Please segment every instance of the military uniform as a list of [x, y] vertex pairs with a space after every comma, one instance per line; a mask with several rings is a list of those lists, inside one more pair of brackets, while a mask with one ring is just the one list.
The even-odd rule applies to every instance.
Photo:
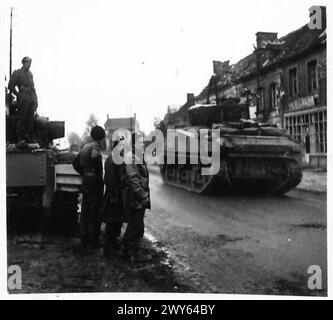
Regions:
[[113, 162], [112, 155], [110, 155], [106, 160], [104, 166], [104, 172], [105, 170], [104, 179], [105, 185], [106, 187], [101, 211], [102, 215], [102, 220], [106, 223], [105, 236], [104, 251], [105, 255], [109, 254], [110, 250], [118, 249], [118, 245], [117, 240], [121, 233], [122, 224], [127, 221], [127, 219], [123, 207], [123, 202], [121, 178], [121, 166], [123, 165], [118, 165]]
[[96, 141], [92, 141], [84, 146], [73, 162], [73, 166], [82, 176], [82, 192], [83, 196], [80, 220], [80, 232], [83, 245], [90, 245], [94, 247], [99, 247], [99, 235], [101, 223], [99, 213], [103, 195], [103, 175], [102, 158], [99, 145]]
[[[14, 71], [9, 82], [8, 89], [12, 92], [17, 95], [18, 111], [17, 133], [17, 137], [19, 141], [32, 138], [33, 120], [36, 109], [38, 105], [37, 97], [34, 85], [33, 76], [30, 70], [26, 70], [23, 68]], [[15, 90], [18, 86], [19, 91]]]
[[146, 209], [151, 209], [149, 182], [149, 175], [146, 163], [140, 164], [135, 164], [135, 158], [134, 156], [132, 163], [124, 165], [120, 168], [122, 169], [121, 180], [123, 188], [123, 194], [122, 192], [123, 199], [124, 211], [126, 214], [128, 220], [128, 224], [123, 238], [124, 250], [135, 256], [139, 251], [139, 245], [144, 233], [144, 218]]

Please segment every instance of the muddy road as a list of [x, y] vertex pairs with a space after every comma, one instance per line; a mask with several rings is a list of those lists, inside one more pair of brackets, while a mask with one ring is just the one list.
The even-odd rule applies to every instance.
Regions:
[[[100, 251], [86, 251], [81, 248], [78, 237], [42, 237], [38, 235], [28, 235], [12, 236], [8, 237], [8, 264], [20, 265], [22, 269], [22, 290], [12, 290], [11, 293], [68, 292], [171, 292], [261, 294], [306, 295], [327, 295], [326, 216], [326, 195], [303, 192], [295, 190], [282, 197], [229, 195], [219, 196], [201, 196], [164, 185], [156, 167], [150, 167], [152, 208], [146, 215], [146, 236], [142, 247], [154, 257], [150, 263], [135, 264], [116, 256], [110, 259], [105, 259]], [[312, 290], [308, 289], [308, 268], [312, 265], [320, 266], [322, 273], [322, 290]]]
[[[171, 253], [192, 271], [194, 277], [199, 277], [205, 292], [233, 293], [319, 295], [326, 294], [327, 253], [326, 248], [326, 194], [315, 194], [294, 190], [282, 197], [229, 195], [221, 196], [200, 196], [164, 185], [157, 168], [151, 168], [151, 190], [153, 202], [153, 210], [147, 214], [147, 227], [150, 233], [167, 246]], [[314, 291], [308, 290], [307, 281], [310, 276], [307, 272], [310, 265], [319, 265], [323, 272], [323, 290]]]

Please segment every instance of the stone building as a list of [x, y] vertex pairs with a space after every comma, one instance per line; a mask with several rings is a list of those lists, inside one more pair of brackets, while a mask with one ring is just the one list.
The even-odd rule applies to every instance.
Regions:
[[187, 110], [192, 106], [195, 104], [195, 95], [192, 93], [187, 93], [187, 100], [185, 104], [179, 108], [174, 108], [168, 107], [168, 110], [166, 116], [165, 114], [164, 122], [167, 123], [169, 128], [181, 128], [187, 125], [188, 125], [188, 115]]
[[107, 115], [107, 119], [104, 125], [106, 134], [105, 140], [106, 144], [106, 150], [111, 151], [112, 146], [112, 142], [117, 138], [112, 136], [116, 130], [117, 132], [116, 137], [123, 136], [128, 142], [131, 138], [130, 134], [136, 131], [139, 131], [139, 124], [136, 118], [135, 114], [134, 117], [122, 118], [109, 118], [109, 115]]
[[278, 33], [268, 32], [256, 32], [256, 48], [252, 53], [231, 66], [228, 61], [223, 62], [213, 61], [213, 75], [208, 84], [199, 95], [195, 97], [196, 103], [216, 103], [227, 98], [239, 98], [240, 102], [248, 104], [251, 117], [263, 122], [268, 122], [283, 128], [290, 133], [292, 137], [303, 145], [303, 161], [313, 166], [326, 167], [327, 137], [327, 126], [326, 49], [326, 8], [321, 6], [322, 24], [320, 29], [311, 29], [308, 24], [278, 39]]

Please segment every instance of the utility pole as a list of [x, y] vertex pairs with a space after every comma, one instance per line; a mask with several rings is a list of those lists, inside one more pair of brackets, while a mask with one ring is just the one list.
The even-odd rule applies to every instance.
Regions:
[[10, 46], [9, 50], [10, 48], [9, 55], [9, 78], [11, 77], [12, 73], [12, 25], [13, 7], [11, 7], [10, 18]]
[[260, 59], [259, 52], [258, 48], [254, 46], [255, 50], [256, 62], [257, 72], [257, 96], [256, 113], [256, 117], [258, 120], [258, 117], [260, 109], [260, 103], [262, 92], [261, 93], [260, 82]]
[[[10, 37], [9, 56], [9, 75], [8, 80], [10, 80], [12, 73], [12, 23], [13, 9], [11, 6], [10, 17]], [[8, 107], [8, 114], [11, 114], [13, 111], [13, 100], [12, 93], [6, 87], [6, 107]], [[9, 85], [9, 82], [8, 83]]]

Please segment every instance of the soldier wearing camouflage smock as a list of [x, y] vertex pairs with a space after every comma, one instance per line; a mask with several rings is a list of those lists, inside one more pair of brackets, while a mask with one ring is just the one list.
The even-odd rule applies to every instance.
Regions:
[[73, 168], [82, 175], [82, 204], [80, 220], [80, 229], [82, 244], [91, 248], [95, 249], [100, 247], [99, 238], [101, 223], [99, 213], [103, 195], [103, 190], [104, 186], [103, 179], [103, 169], [102, 158], [100, 150], [100, 144], [105, 136], [105, 132], [103, 128], [99, 126], [94, 126], [91, 131], [92, 142], [87, 143], [73, 161]]
[[34, 142], [32, 135], [34, 114], [38, 106], [37, 96], [34, 85], [33, 76], [30, 70], [31, 63], [32, 59], [28, 57], [24, 57], [22, 60], [23, 65], [21, 69], [15, 70], [11, 76], [8, 86], [9, 91], [14, 94], [17, 98], [18, 112], [18, 117], [16, 135], [17, 133], [18, 144], [23, 144], [26, 142]]

